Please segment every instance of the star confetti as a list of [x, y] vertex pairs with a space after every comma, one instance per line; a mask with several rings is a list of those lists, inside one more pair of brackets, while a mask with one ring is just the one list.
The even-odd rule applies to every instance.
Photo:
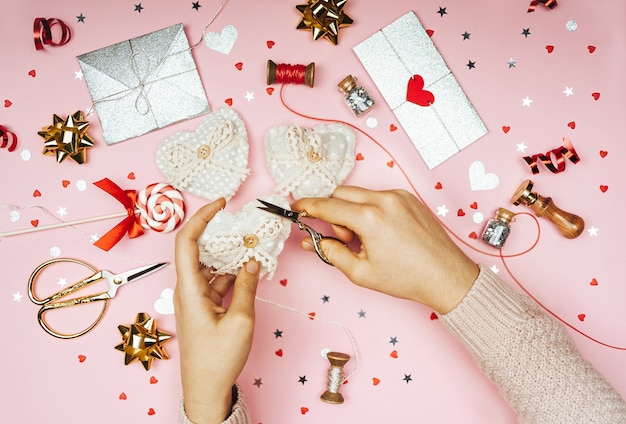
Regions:
[[144, 8], [140, 2], [139, 4], [135, 4], [134, 7], [136, 8], [133, 10], [139, 13], [141, 13], [141, 12]]
[[299, 378], [298, 382], [302, 384], [303, 386], [308, 380], [306, 379], [306, 375], [302, 376], [299, 376]]
[[197, 11], [198, 11], [200, 7], [203, 7], [199, 4], [199, 0], [198, 2], [192, 2], [192, 8]]
[[439, 9], [437, 13], [442, 17], [446, 14], [447, 14], [446, 7], [439, 7]]
[[55, 155], [57, 163], [60, 163], [69, 157], [80, 165], [86, 161], [86, 149], [90, 148], [94, 146], [94, 142], [87, 133], [89, 122], [84, 119], [82, 112], [78, 111], [64, 119], [54, 113], [53, 118], [53, 124], [42, 129], [37, 134], [44, 138], [44, 144], [43, 155]]
[[257, 386], [259, 389], [263, 383], [262, 384], [262, 379], [260, 378], [256, 379], [254, 379], [254, 381], [253, 385]]
[[298, 5], [295, 7], [302, 15], [302, 19], [296, 29], [311, 30], [314, 41], [324, 37], [337, 46], [340, 28], [351, 25], [354, 21], [342, 11], [348, 0], [308, 0], [308, 4]]
[[121, 325], [117, 327], [124, 340], [114, 348], [125, 353], [125, 366], [137, 360], [141, 361], [146, 371], [149, 370], [154, 359], [170, 359], [163, 345], [171, 339], [171, 335], [158, 329], [156, 325], [156, 321], [146, 313], [138, 313], [134, 323], [130, 327]]
[[86, 17], [81, 13], [80, 15], [76, 16], [77, 20], [77, 23], [84, 23]]

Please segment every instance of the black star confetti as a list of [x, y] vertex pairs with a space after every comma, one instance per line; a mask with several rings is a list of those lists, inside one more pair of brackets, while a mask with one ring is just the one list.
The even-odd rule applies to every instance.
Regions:
[[197, 12], [201, 6], [202, 7], [199, 3], [199, 0], [198, 2], [192, 2], [192, 8], [196, 10]]
[[330, 298], [329, 296], [325, 295], [321, 298], [323, 302], [324, 303], [328, 303]]
[[437, 13], [439, 13], [442, 18], [443, 16], [443, 15], [447, 14], [446, 8], [444, 7], [439, 7], [439, 9]]
[[525, 39], [526, 38], [531, 34], [529, 28], [523, 28], [521, 35], [524, 35]]
[[476, 62], [474, 62], [470, 60], [469, 60], [467, 64], [466, 65], [469, 69], [473, 69], [477, 66], [475, 66]]
[[135, 7], [134, 11], [141, 13], [141, 12], [144, 8], [140, 2], [139, 4], [135, 4], [134, 7]]
[[389, 343], [391, 343], [394, 347], [396, 343], [398, 343], [397, 337], [390, 337], [390, 339]]
[[254, 381], [253, 385], [257, 386], [259, 389], [260, 387], [263, 383], [262, 384], [262, 379], [260, 378], [256, 379], [254, 379]]
[[463, 40], [467, 40], [471, 38], [470, 37], [471, 34], [466, 31], [462, 34], [461, 34], [463, 38]]
[[411, 374], [404, 374], [404, 378], [402, 379], [408, 384], [411, 380], [412, 382], [412, 379]]
[[516, 67], [516, 61], [512, 58], [511, 57], [507, 63], [509, 65], [509, 69], [512, 68]]
[[302, 383], [303, 386], [308, 380], [306, 379], [306, 375], [302, 376], [299, 376], [299, 381], [297, 382]]
[[366, 316], [366, 312], [361, 309], [358, 313], [360, 319], [361, 318], [365, 318]]
[[86, 18], [82, 13], [78, 16], [76, 16], [77, 20], [77, 23], [84, 23]]
[[282, 338], [283, 332], [282, 330], [276, 329], [275, 333], [274, 331], [275, 338], [280, 338], [278, 337]]

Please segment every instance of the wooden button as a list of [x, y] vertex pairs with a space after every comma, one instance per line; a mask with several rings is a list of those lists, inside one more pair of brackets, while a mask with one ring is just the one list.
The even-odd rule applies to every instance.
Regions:
[[207, 158], [210, 154], [210, 147], [207, 145], [200, 145], [197, 150], [197, 154], [199, 158], [203, 159]]
[[308, 157], [311, 162], [318, 162], [322, 160], [322, 156], [311, 148], [308, 152]]
[[258, 238], [257, 236], [253, 234], [249, 234], [249, 235], [244, 236], [244, 246], [247, 248], [254, 248], [258, 243]]

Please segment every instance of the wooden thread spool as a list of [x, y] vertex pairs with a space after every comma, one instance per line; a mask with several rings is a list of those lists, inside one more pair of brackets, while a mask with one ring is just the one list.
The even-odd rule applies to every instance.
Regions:
[[577, 237], [584, 231], [584, 221], [580, 216], [564, 211], [555, 205], [550, 197], [544, 197], [531, 191], [534, 184], [529, 178], [520, 185], [511, 199], [512, 203], [517, 206], [522, 203], [531, 208], [538, 217], [544, 217], [553, 222], [561, 233], [567, 238], [572, 239]]
[[314, 87], [315, 63], [313, 62], [306, 66], [300, 65], [277, 64], [271, 60], [267, 60], [266, 77], [267, 84], [270, 85], [276, 82], [281, 83], [290, 83], [305, 84], [310, 87]]
[[346, 354], [338, 352], [330, 352], [326, 354], [331, 366], [328, 373], [328, 385], [327, 389], [320, 397], [322, 401], [332, 404], [342, 404], [345, 400], [339, 391], [342, 383], [344, 382], [343, 377], [343, 366], [350, 360], [350, 356]]

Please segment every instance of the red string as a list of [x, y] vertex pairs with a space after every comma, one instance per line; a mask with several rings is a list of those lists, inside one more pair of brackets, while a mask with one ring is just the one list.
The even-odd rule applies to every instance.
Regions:
[[306, 72], [306, 66], [304, 65], [276, 64], [276, 83], [291, 84], [304, 84], [305, 80]]
[[539, 222], [535, 216], [526, 212], [521, 212], [514, 215], [528, 215], [534, 220], [537, 227], [537, 235], [533, 244], [528, 248], [518, 253], [504, 255], [501, 249], [498, 249], [498, 253], [487, 252], [477, 248], [464, 240], [447, 226], [433, 211], [420, 194], [407, 173], [391, 152], [373, 137], [353, 124], [340, 120], [320, 118], [301, 113], [293, 109], [286, 104], [283, 93], [284, 83], [280, 91], [280, 99], [283, 106], [288, 110], [298, 116], [316, 121], [341, 123], [348, 126], [362, 134], [368, 138], [389, 156], [394, 162], [418, 199], [424, 204], [434, 217], [450, 235], [469, 248], [477, 252], [488, 256], [500, 258], [507, 272], [519, 287], [534, 301], [547, 312], [559, 321], [582, 336], [596, 343], [609, 348], [619, 350], [626, 350], [626, 347], [615, 346], [601, 341], [580, 330], [562, 318], [546, 306], [530, 293], [514, 275], [506, 263], [505, 258], [517, 257], [525, 254], [534, 249], [539, 242], [541, 233]]

